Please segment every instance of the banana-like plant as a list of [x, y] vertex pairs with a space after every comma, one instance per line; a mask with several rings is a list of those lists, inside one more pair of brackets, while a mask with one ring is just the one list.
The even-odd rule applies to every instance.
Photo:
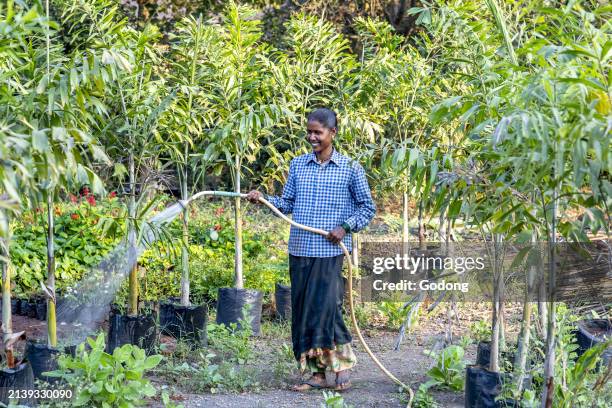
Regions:
[[[253, 19], [254, 10], [231, 2], [224, 14], [222, 23], [215, 27], [214, 36], [219, 52], [216, 60], [210, 62], [212, 74], [206, 92], [210, 95], [211, 109], [215, 112], [214, 119], [215, 127], [211, 134], [210, 150], [219, 152], [231, 169], [232, 180], [235, 192], [241, 192], [242, 178], [246, 163], [254, 163], [262, 146], [261, 142], [263, 137], [271, 134], [271, 129], [280, 123], [282, 115], [291, 113], [273, 100], [274, 77], [266, 68], [271, 64], [268, 58], [268, 48], [261, 40], [260, 22]], [[243, 288], [242, 257], [242, 214], [240, 198], [235, 199], [235, 288]]]
[[[221, 52], [220, 45], [214, 28], [206, 24], [200, 14], [199, 18], [189, 17], [177, 24], [175, 33], [171, 34], [170, 83], [175, 90], [176, 95], [163, 118], [164, 132], [170, 135], [173, 142], [169, 151], [169, 155], [177, 165], [182, 199], [186, 200], [194, 193], [193, 189], [197, 184], [195, 180], [203, 181], [205, 171], [213, 165], [217, 155], [212, 146], [208, 146], [209, 136], [213, 126], [212, 95], [207, 92], [208, 85], [214, 76], [217, 68], [213, 62]], [[189, 213], [186, 207], [183, 211], [183, 231], [181, 253], [182, 272], [181, 277], [181, 304], [186, 306], [190, 305], [189, 256], [188, 248], [189, 242], [188, 222]], [[197, 155], [198, 160], [190, 160], [199, 150], [206, 153]]]
[[[152, 206], [148, 193], [153, 182], [155, 173], [161, 169], [160, 155], [166, 151], [161, 147], [169, 145], [157, 132], [161, 116], [174, 97], [159, 74], [165, 67], [162, 51], [158, 44], [161, 34], [153, 25], [147, 25], [138, 31], [130, 27], [126, 18], [119, 14], [117, 3], [107, 0], [55, 0], [63, 25], [61, 33], [67, 48], [71, 48], [80, 52], [85, 63], [93, 62], [87, 55], [93, 52], [101, 52], [101, 61], [86, 67], [93, 71], [100, 71], [102, 77], [92, 82], [101, 94], [91, 104], [92, 108], [105, 114], [104, 120], [97, 120], [92, 126], [92, 133], [107, 147], [106, 151], [114, 166], [113, 177], [122, 183], [127, 177], [128, 203], [128, 221], [125, 225], [125, 235], [131, 250], [135, 252], [141, 244], [142, 221]], [[133, 315], [138, 313], [138, 283], [137, 266], [133, 267], [129, 277], [130, 292], [128, 312]], [[116, 66], [113, 72], [103, 73], [107, 66]]]
[[[112, 127], [104, 130], [114, 149], [108, 153], [119, 163], [127, 161], [127, 168], [123, 167], [121, 171], [126, 170], [129, 189], [127, 239], [130, 250], [136, 251], [141, 244], [139, 230], [143, 231], [139, 224], [151, 203], [148, 193], [154, 181], [149, 175], [161, 169], [160, 156], [170, 143], [164, 140], [157, 132], [163, 114], [175, 96], [165, 86], [157, 71], [163, 67], [163, 58], [157, 44], [160, 34], [154, 26], [148, 25], [141, 31], [123, 31], [134, 51], [132, 71], [128, 74], [118, 78], [114, 92], [118, 102], [117, 113], [112, 122]], [[128, 309], [130, 315], [136, 315], [138, 311], [138, 268], [136, 263], [129, 274], [129, 292]]]

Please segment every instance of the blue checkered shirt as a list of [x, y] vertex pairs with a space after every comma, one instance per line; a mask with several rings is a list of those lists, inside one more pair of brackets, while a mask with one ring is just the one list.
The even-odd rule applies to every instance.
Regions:
[[[325, 166], [317, 163], [315, 153], [309, 153], [296, 157], [291, 161], [288, 177], [281, 197], [269, 195], [265, 198], [286, 215], [293, 214], [293, 220], [298, 223], [312, 227], [330, 231], [346, 222], [354, 233], [366, 227], [375, 215], [376, 208], [372, 198], [363, 167], [358, 163], [340, 154], [334, 148], [329, 162]], [[342, 254], [341, 248], [320, 235], [291, 226], [288, 248], [291, 255], [309, 257], [330, 257]], [[353, 250], [351, 234], [346, 234], [343, 241], [349, 251]]]

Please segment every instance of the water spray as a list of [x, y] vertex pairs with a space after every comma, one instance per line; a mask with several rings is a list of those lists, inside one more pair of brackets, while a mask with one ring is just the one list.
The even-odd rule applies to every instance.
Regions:
[[[354, 310], [353, 289], [352, 285], [353, 267], [350, 254], [342, 241], [337, 244], [341, 247], [344, 256], [348, 263], [348, 295], [351, 319], [354, 329], [361, 344], [368, 355], [383, 373], [395, 383], [408, 393], [409, 399], [407, 407], [411, 406], [414, 396], [412, 389], [400, 380], [387, 369], [372, 352], [365, 340], [358, 325]], [[315, 228], [300, 224], [294, 221], [282, 213], [271, 203], [262, 197], [258, 200], [270, 209], [276, 215], [293, 226], [300, 229], [324, 236], [328, 236], [328, 232], [322, 229]], [[180, 200], [179, 203], [184, 209], [192, 202], [202, 197], [209, 196], [236, 198], [247, 198], [246, 194], [241, 193], [217, 191], [201, 191], [186, 200]]]

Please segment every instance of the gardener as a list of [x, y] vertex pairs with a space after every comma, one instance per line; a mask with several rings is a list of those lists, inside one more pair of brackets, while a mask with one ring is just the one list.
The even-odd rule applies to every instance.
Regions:
[[[296, 157], [291, 161], [287, 180], [282, 196], [269, 196], [265, 198], [286, 215], [293, 213], [293, 221], [307, 226], [330, 231], [326, 237], [291, 226], [289, 242], [289, 269], [291, 282], [292, 334], [293, 351], [302, 373], [310, 369], [312, 377], [292, 389], [299, 391], [326, 387], [325, 369], [336, 372], [336, 390], [341, 391], [350, 388], [349, 371], [357, 361], [350, 344], [352, 339], [342, 318], [342, 307], [344, 284], [341, 273], [344, 255], [338, 244], [341, 240], [350, 252], [352, 245], [350, 232], [356, 232], [366, 227], [373, 217], [376, 211], [363, 168], [359, 164], [340, 154], [332, 145], [337, 132], [337, 116], [332, 110], [322, 108], [311, 112], [307, 119], [307, 138], [313, 152]], [[250, 191], [246, 197], [256, 204], [262, 195], [259, 191]]]

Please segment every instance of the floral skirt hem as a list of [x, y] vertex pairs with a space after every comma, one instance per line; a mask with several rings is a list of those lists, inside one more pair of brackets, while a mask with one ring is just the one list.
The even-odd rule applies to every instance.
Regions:
[[332, 349], [314, 348], [300, 354], [298, 362], [298, 367], [302, 373], [309, 371], [314, 373], [319, 372], [325, 372], [326, 369], [335, 373], [344, 370], [351, 369], [356, 364], [357, 360], [349, 342], [345, 344], [337, 345]]

